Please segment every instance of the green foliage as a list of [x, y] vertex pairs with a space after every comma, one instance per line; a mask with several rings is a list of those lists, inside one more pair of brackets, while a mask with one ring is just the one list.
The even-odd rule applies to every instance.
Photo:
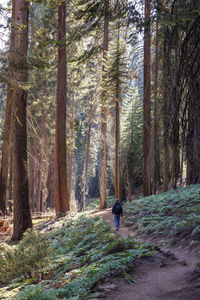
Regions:
[[146, 235], [151, 233], [156, 234], [165, 234], [171, 237], [178, 236], [187, 236], [191, 239], [198, 239], [200, 228], [200, 202], [199, 185], [192, 185], [176, 190], [172, 190], [168, 192], [143, 198], [136, 199], [130, 203], [126, 203], [124, 209], [127, 215], [124, 221], [125, 225], [133, 226], [137, 229], [138, 233]]
[[[139, 244], [131, 237], [122, 240], [117, 234], [113, 232], [107, 223], [98, 218], [87, 218], [83, 216], [76, 220], [70, 220], [65, 225], [57, 231], [50, 234], [47, 238], [53, 250], [51, 254], [47, 270], [54, 272], [51, 280], [44, 280], [37, 284], [25, 288], [17, 294], [17, 300], [29, 299], [33, 300], [40, 299], [48, 300], [67, 299], [75, 300], [87, 298], [93, 293], [93, 287], [103, 279], [117, 272], [126, 271], [127, 268], [134, 264], [135, 259], [144, 258], [153, 254], [153, 249], [151, 245], [147, 244]], [[50, 284], [51, 282], [51, 289], [49, 290]]]
[[44, 290], [41, 286], [37, 285], [38, 286], [31, 285], [31, 286], [24, 287], [26, 288], [14, 299], [21, 300], [56, 300], [58, 299], [56, 295], [56, 293], [54, 289]]
[[[99, 207], [100, 199], [98, 198], [92, 198], [94, 199], [90, 199], [86, 204], [86, 210], [92, 210], [99, 209]], [[114, 196], [111, 196], [107, 197], [107, 207], [112, 207], [113, 203], [114, 205], [115, 200]]]
[[[121, 145], [120, 143], [121, 151], [121, 162], [123, 166], [124, 170], [128, 171], [128, 176], [132, 191], [136, 187], [142, 183], [142, 148], [143, 126], [142, 119], [143, 109], [142, 111], [143, 103], [142, 98], [139, 92], [138, 88], [131, 86], [133, 87], [129, 87], [129, 90], [123, 102], [124, 103], [123, 108], [122, 118], [121, 133]], [[124, 185], [128, 184], [124, 181]], [[126, 175], [123, 176], [126, 178]]]
[[[127, 62], [125, 44], [124, 40], [120, 41], [118, 36], [116, 40], [112, 42], [110, 42], [108, 51], [107, 52], [106, 57], [104, 61], [104, 69], [105, 69], [103, 74], [104, 78], [103, 83], [102, 93], [105, 97], [106, 98], [102, 100], [108, 99], [109, 96], [110, 102], [111, 102], [113, 98], [114, 100], [121, 101], [122, 97], [122, 95], [125, 91], [127, 86], [126, 81], [128, 76], [127, 67]], [[118, 94], [119, 99], [115, 99], [117, 94]]]
[[31, 230], [27, 230], [22, 240], [18, 245], [14, 246], [10, 246], [5, 244], [0, 247], [0, 282], [4, 283], [8, 282], [17, 277], [20, 281], [24, 278], [34, 278], [37, 280], [41, 274], [45, 271], [46, 266], [49, 261], [50, 249], [49, 242], [45, 238], [45, 236], [41, 235], [39, 232]]
[[124, 276], [126, 280], [129, 284], [134, 284], [135, 282], [129, 274], [124, 270]]

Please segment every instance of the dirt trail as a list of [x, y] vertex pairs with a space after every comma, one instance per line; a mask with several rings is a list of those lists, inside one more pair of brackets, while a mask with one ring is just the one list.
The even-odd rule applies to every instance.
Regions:
[[[172, 247], [167, 249], [177, 257], [177, 261], [171, 260], [167, 260], [166, 266], [160, 267], [159, 265], [145, 264], [140, 265], [130, 274], [135, 284], [128, 284], [123, 277], [112, 281], [119, 287], [116, 291], [109, 292], [104, 299], [111, 300], [184, 300], [200, 300], [200, 288], [197, 288], [195, 283], [191, 280], [196, 264], [196, 263], [200, 261], [200, 257], [196, 253], [180, 247]], [[109, 223], [112, 228], [115, 228], [114, 223], [113, 216], [111, 213], [111, 209], [105, 209], [107, 210], [93, 212], [93, 215], [101, 217]], [[129, 228], [124, 226], [121, 221], [119, 232], [121, 237], [127, 237], [128, 235], [135, 236], [134, 232]], [[188, 263], [184, 266], [184, 260]], [[195, 274], [195, 276], [200, 276], [200, 274]]]

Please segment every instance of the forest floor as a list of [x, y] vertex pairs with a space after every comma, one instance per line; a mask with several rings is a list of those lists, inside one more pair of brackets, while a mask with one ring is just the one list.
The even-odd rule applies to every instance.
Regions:
[[[74, 296], [70, 299], [97, 299], [102, 298], [109, 300], [200, 300], [200, 184], [175, 191], [149, 197], [135, 199], [131, 202], [126, 202], [123, 206], [124, 216], [121, 220], [119, 232], [115, 231], [114, 219], [110, 208], [102, 210], [96, 210], [99, 206], [99, 199], [93, 199], [84, 213], [79, 213], [61, 218], [57, 218], [52, 214], [34, 216], [33, 227], [42, 234], [46, 235], [46, 239], [54, 248], [54, 256], [49, 255], [49, 268], [47, 272], [48, 277], [40, 281], [40, 271], [38, 271], [38, 279], [30, 286], [31, 292], [42, 289], [41, 293], [46, 293], [49, 289], [57, 294], [47, 299], [69, 299], [69, 295]], [[26, 275], [19, 282], [6, 286], [0, 284], [0, 299], [18, 299], [15, 294], [26, 289]], [[11, 217], [2, 221], [0, 228], [0, 243], [9, 242], [12, 234], [12, 226]], [[87, 296], [79, 289], [85, 281]], [[33, 298], [20, 298], [21, 299], [30, 299], [39, 300], [44, 298], [39, 297]], [[112, 207], [114, 198], [107, 204]], [[94, 277], [94, 281], [89, 280], [92, 274]], [[130, 250], [133, 256], [127, 257]], [[18, 291], [14, 288], [16, 283], [18, 287]], [[100, 217], [104, 221], [92, 217]], [[12, 278], [17, 279], [14, 273]], [[120, 237], [123, 244], [124, 248], [120, 242]], [[32, 234], [30, 242], [32, 246]], [[36, 258], [38, 263], [38, 252]], [[133, 238], [125, 239], [129, 236]], [[9, 295], [4, 296], [5, 292]], [[11, 293], [15, 296], [10, 297]]]
[[[114, 284], [116, 289], [107, 293], [104, 299], [111, 300], [159, 300], [200, 300], [200, 287], [197, 282], [200, 275], [196, 269], [196, 265], [199, 261], [199, 256], [196, 249], [190, 250], [185, 246], [179, 244], [175, 246], [167, 246], [167, 248], [157, 248], [160, 253], [156, 255], [153, 262], [145, 263], [137, 266], [133, 271], [129, 273], [134, 283], [130, 284], [124, 277], [122, 278], [118, 277], [110, 280], [109, 284]], [[149, 242], [156, 246], [157, 246], [160, 239], [150, 238], [141, 239], [131, 228], [125, 226], [121, 220], [120, 228], [118, 233], [121, 237], [136, 236], [136, 239], [145, 242]], [[95, 211], [90, 214], [101, 217], [109, 223], [112, 228], [115, 227], [112, 213], [110, 208], [102, 211]]]

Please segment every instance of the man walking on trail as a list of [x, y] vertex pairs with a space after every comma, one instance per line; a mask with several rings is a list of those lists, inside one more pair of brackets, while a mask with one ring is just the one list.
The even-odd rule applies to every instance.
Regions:
[[114, 218], [116, 229], [117, 232], [119, 229], [120, 219], [120, 215], [123, 216], [123, 211], [122, 206], [117, 198], [116, 201], [112, 208], [112, 213], [114, 214]]

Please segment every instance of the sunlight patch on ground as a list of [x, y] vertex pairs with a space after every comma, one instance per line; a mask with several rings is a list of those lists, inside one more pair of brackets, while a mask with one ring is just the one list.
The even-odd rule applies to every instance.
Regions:
[[99, 216], [105, 215], [110, 212], [111, 212], [111, 208], [107, 208], [109, 209], [99, 210], [92, 211], [88, 214], [92, 215]]

